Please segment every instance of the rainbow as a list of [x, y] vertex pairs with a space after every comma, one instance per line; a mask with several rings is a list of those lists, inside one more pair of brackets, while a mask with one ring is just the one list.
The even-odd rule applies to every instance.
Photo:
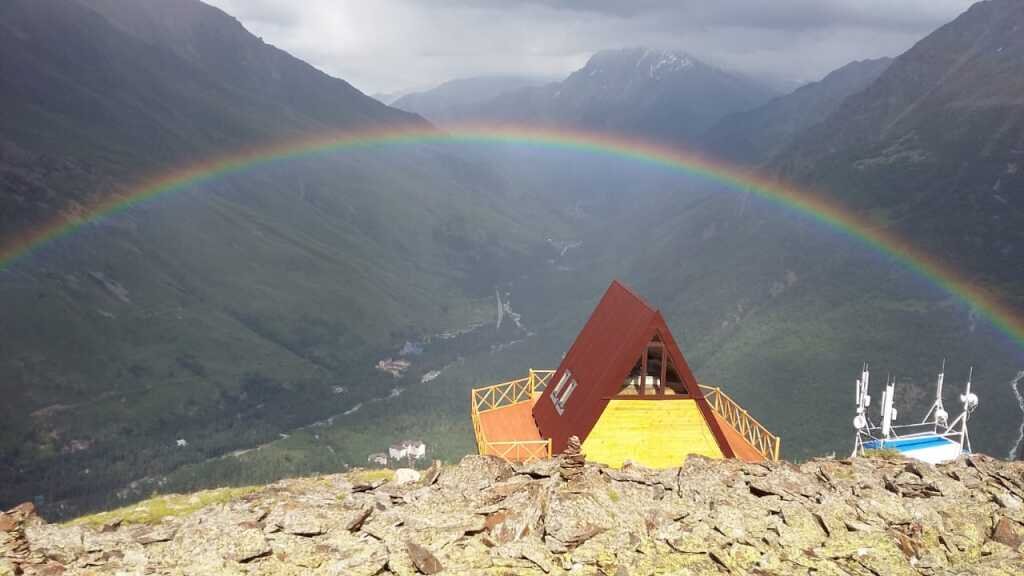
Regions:
[[663, 167], [706, 179], [736, 189], [748, 191], [807, 216], [855, 239], [896, 260], [978, 311], [1019, 346], [1024, 348], [1024, 319], [995, 292], [973, 283], [962, 274], [890, 231], [875, 226], [860, 216], [825, 198], [737, 167], [692, 152], [627, 137], [568, 129], [495, 124], [454, 126], [441, 131], [425, 123], [336, 133], [300, 138], [249, 149], [172, 170], [159, 176], [143, 180], [119, 193], [115, 193], [72, 216], [60, 215], [44, 225], [0, 245], [0, 270], [44, 244], [73, 233], [82, 226], [154, 198], [229, 174], [242, 172], [257, 165], [318, 154], [381, 146], [422, 143], [515, 143], [608, 155]]

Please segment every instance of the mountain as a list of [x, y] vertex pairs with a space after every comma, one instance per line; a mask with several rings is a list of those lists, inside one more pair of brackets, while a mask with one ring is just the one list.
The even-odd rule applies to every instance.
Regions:
[[[75, 223], [97, 200], [138, 190], [138, 182], [207, 164], [228, 154], [339, 131], [427, 124], [421, 118], [388, 107], [254, 37], [224, 12], [192, 0], [99, 1], [16, 0], [0, 4], [0, 180], [0, 241], [4, 245], [61, 217], [78, 229], [67, 238], [46, 243], [0, 270], [0, 397], [0, 503], [32, 498], [49, 510], [66, 512], [107, 502], [133, 481], [265, 443], [283, 433], [392, 393], [405, 383], [373, 367], [409, 341], [492, 322], [496, 286], [523, 264], [549, 253], [538, 230], [552, 221], [550, 212], [526, 216], [496, 175], [436, 146], [426, 144], [321, 153], [259, 164], [190, 185], [98, 220]], [[515, 325], [473, 337], [483, 347], [515, 330]]]
[[932, 575], [938, 573], [978, 576], [1020, 574], [1024, 569], [1024, 526], [1020, 511], [1024, 490], [1019, 465], [977, 456], [937, 467], [896, 458], [818, 459], [799, 464], [753, 464], [692, 458], [675, 469], [655, 471], [633, 466], [620, 470], [550, 459], [515, 467], [494, 459], [470, 456], [451, 466], [435, 466], [421, 473], [410, 469], [365, 471], [284, 480], [276, 484], [156, 497], [131, 507], [77, 519], [67, 524], [47, 524], [28, 502], [0, 516], [0, 567], [7, 573], [119, 573], [149, 569], [159, 573], [202, 574], [249, 571], [264, 574], [316, 573], [353, 574], [513, 573], [532, 576], [588, 573], [717, 575], [727, 573]]
[[785, 148], [799, 135], [809, 128], [827, 119], [842, 103], [846, 98], [861, 91], [874, 82], [890, 65], [892, 58], [852, 62], [832, 72], [820, 81], [805, 85], [758, 108], [730, 115], [721, 120], [701, 137], [701, 147], [716, 156], [736, 162], [755, 164], [763, 163]]
[[572, 126], [591, 130], [632, 133], [661, 140], [684, 141], [700, 134], [724, 116], [761, 105], [774, 94], [756, 82], [708, 65], [684, 53], [637, 48], [599, 51], [584, 66], [560, 82], [508, 92], [482, 104], [465, 116], [469, 118]]
[[[97, 0], [62, 2], [47, 0], [32, 6], [21, 2], [5, 3], [3, 45], [5, 55], [4, 106], [8, 112], [0, 122], [9, 162], [17, 165], [23, 158], [37, 165], [39, 152], [62, 156], [59, 177], [87, 180], [105, 171], [108, 166], [122, 174], [145, 173], [156, 165], [167, 165], [231, 147], [241, 147], [312, 131], [351, 129], [383, 123], [406, 124], [422, 120], [389, 108], [359, 93], [346, 82], [332, 78], [249, 34], [236, 20], [202, 2]], [[49, 191], [33, 191], [31, 199], [18, 194], [24, 189], [33, 190], [36, 183], [54, 175], [20, 173], [7, 176], [21, 180], [3, 196], [3, 229], [9, 233], [25, 228], [72, 203], [87, 204], [89, 191], [105, 189], [103, 185], [71, 187], [52, 199]]]
[[170, 51], [220, 81], [243, 93], [250, 99], [278, 107], [278, 114], [293, 121], [303, 118], [338, 125], [350, 126], [364, 123], [413, 119], [388, 109], [342, 80], [328, 75], [285, 52], [267, 44], [247, 31], [238, 20], [211, 6], [198, 2], [147, 0], [77, 0], [85, 6], [90, 7], [116, 27], [135, 38]]
[[1015, 192], [1024, 188], [1024, 37], [1024, 4], [1010, 0], [991, 0], [977, 3], [957, 19], [935, 31], [897, 59], [865, 90], [850, 97], [824, 122], [798, 137], [772, 165], [783, 177], [827, 193], [856, 210], [868, 212], [874, 222], [900, 231], [927, 252], [937, 254], [1024, 309], [1024, 270], [1019, 265], [1024, 238], [1024, 196]]
[[429, 90], [402, 95], [389, 103], [393, 107], [423, 116], [432, 122], [441, 123], [463, 120], [474, 115], [476, 110], [484, 103], [495, 98], [504, 93], [541, 84], [542, 80], [536, 78], [517, 76], [489, 76], [457, 79], [449, 81]]

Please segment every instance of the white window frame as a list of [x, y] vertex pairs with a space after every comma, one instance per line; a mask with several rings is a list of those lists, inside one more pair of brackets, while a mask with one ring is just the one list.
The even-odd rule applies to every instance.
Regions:
[[578, 385], [577, 381], [574, 377], [565, 390], [561, 397], [556, 399], [554, 395], [552, 396], [556, 410], [561, 415], [564, 411], [565, 406], [569, 398]]
[[551, 398], [553, 403], [557, 404], [556, 398], [558, 397], [566, 383], [572, 376], [570, 369], [566, 369], [557, 383], [552, 392]]

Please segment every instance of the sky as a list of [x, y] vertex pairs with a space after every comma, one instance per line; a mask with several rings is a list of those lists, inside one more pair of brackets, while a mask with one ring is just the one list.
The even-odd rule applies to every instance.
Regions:
[[423, 90], [454, 78], [495, 75], [520, 75], [557, 79], [582, 66], [592, 53], [604, 49], [638, 46], [684, 51], [709, 63], [784, 87], [815, 80], [853, 60], [897, 55], [936, 28], [956, 17], [974, 2], [968, 0], [302, 0], [205, 0], [238, 18], [254, 34], [370, 94]]

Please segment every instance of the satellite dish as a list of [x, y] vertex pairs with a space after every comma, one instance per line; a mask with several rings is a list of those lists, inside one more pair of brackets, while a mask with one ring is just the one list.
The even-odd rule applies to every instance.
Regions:
[[973, 393], [960, 394], [960, 400], [964, 403], [967, 410], [972, 410], [978, 406], [979, 400], [977, 395]]

